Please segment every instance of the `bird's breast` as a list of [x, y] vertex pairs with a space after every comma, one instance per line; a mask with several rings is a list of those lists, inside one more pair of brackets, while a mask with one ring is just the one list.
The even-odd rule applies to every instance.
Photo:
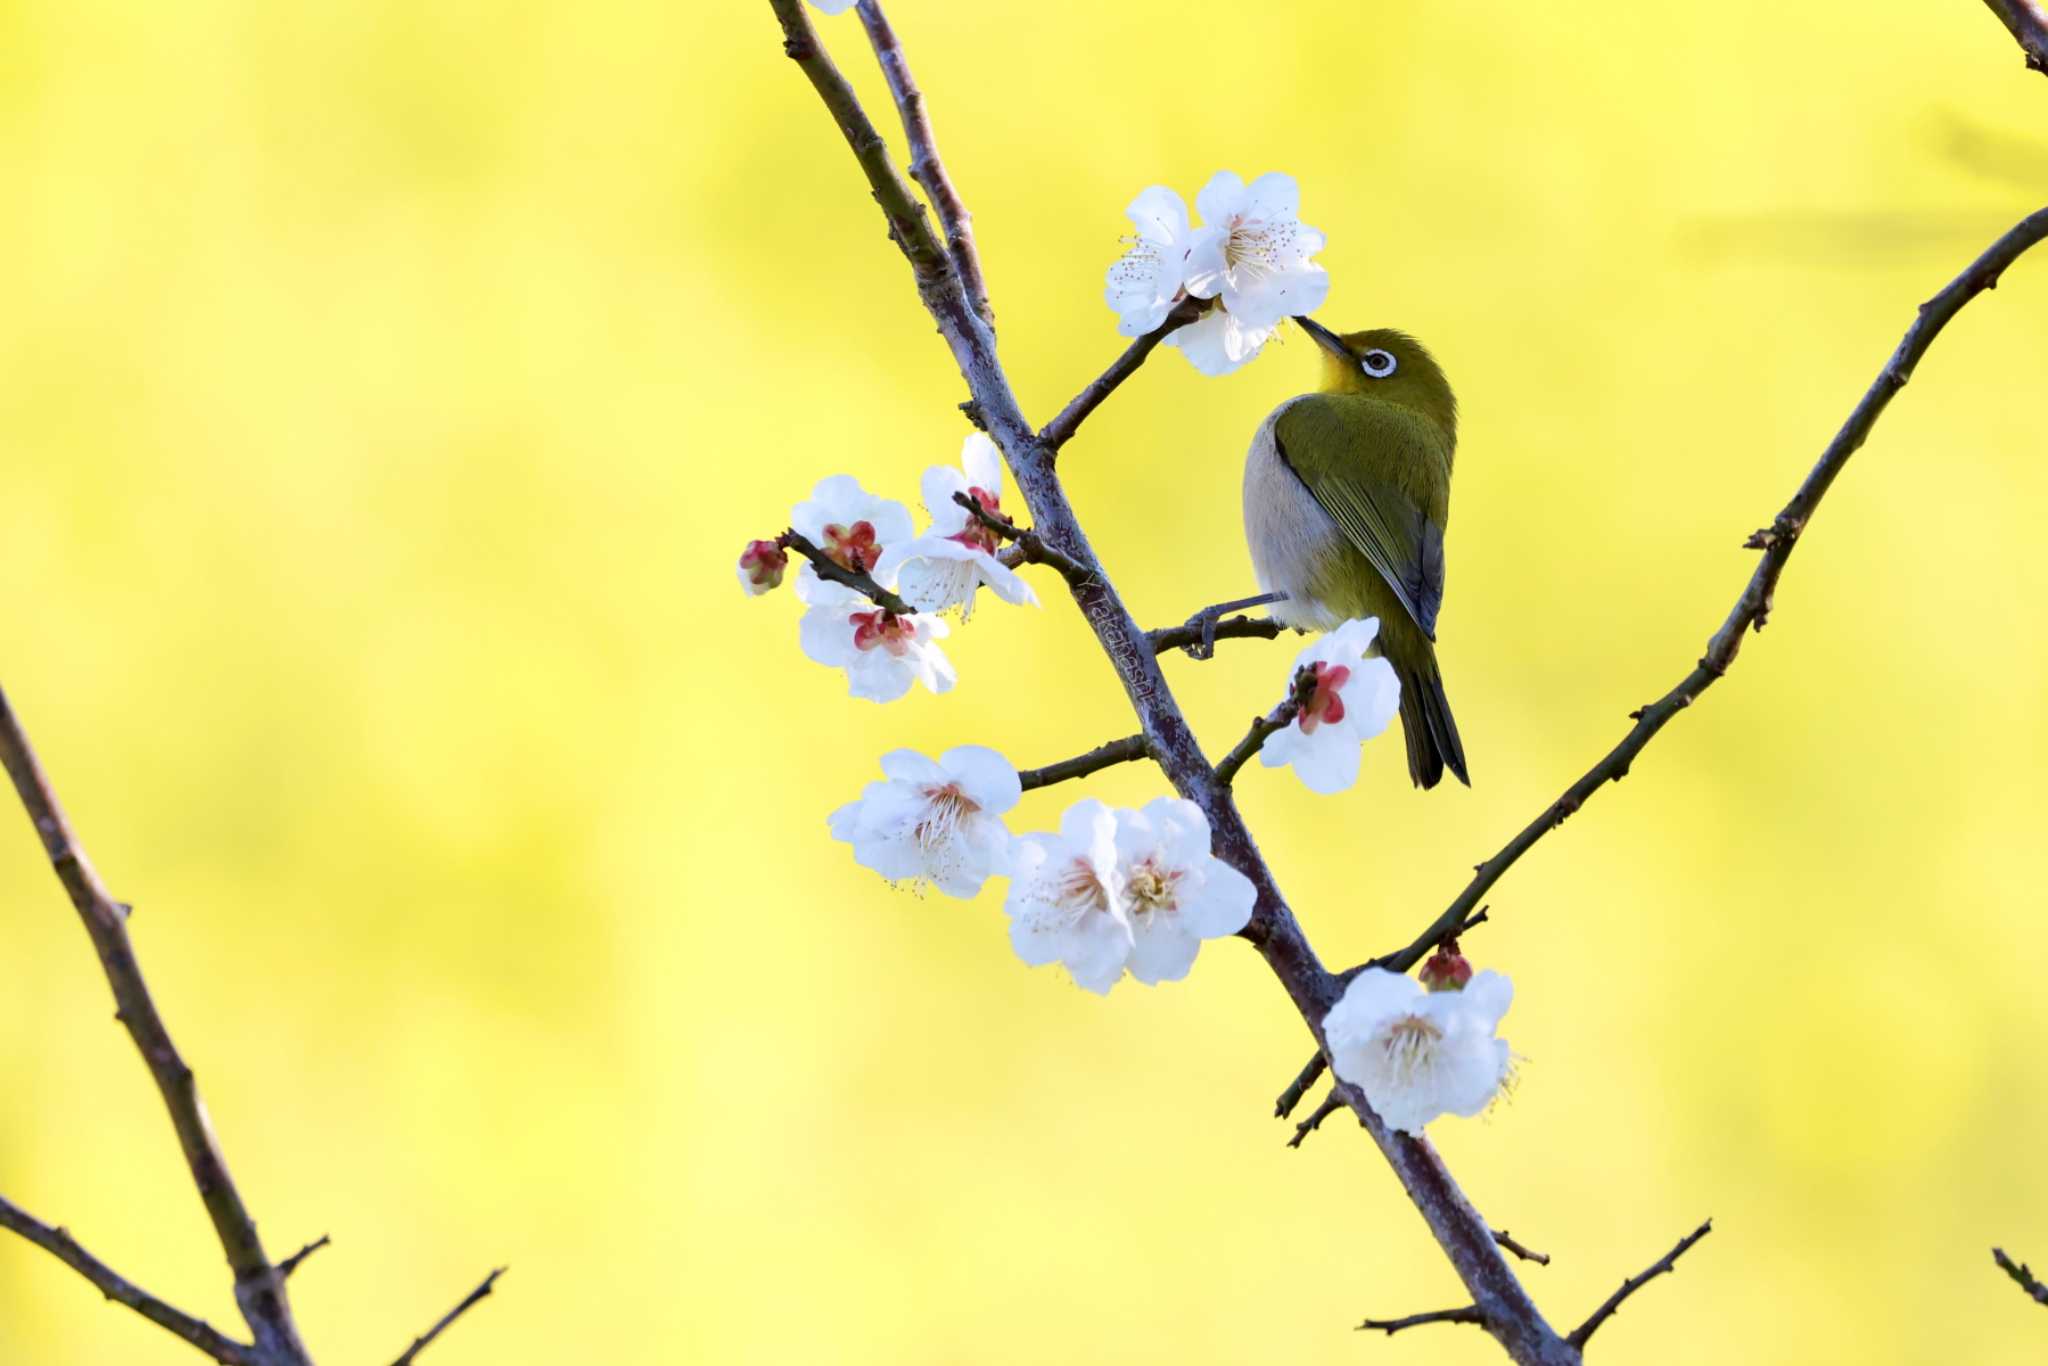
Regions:
[[1347, 549], [1340, 529], [1281, 457], [1275, 435], [1276, 422], [1290, 404], [1282, 404], [1256, 429], [1246, 461], [1243, 486], [1243, 511], [1246, 535], [1261, 592], [1287, 594], [1287, 600], [1271, 606], [1272, 615], [1286, 626], [1326, 631], [1341, 623], [1341, 618], [1317, 598], [1314, 587], [1327, 576], [1329, 562]]

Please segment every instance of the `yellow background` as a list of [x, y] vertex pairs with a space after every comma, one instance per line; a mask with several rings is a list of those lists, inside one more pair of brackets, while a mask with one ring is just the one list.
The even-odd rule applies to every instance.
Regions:
[[[1254, 953], [1212, 944], [1188, 983], [1096, 999], [1011, 957], [996, 890], [971, 903], [891, 893], [823, 830], [888, 748], [981, 741], [1042, 764], [1132, 729], [1116, 682], [1050, 581], [1042, 613], [989, 604], [951, 647], [961, 687], [878, 709], [797, 653], [795, 602], [740, 597], [732, 559], [832, 471], [914, 502], [918, 472], [958, 451], [962, 391], [838, 139], [759, 5], [19, 0], [0, 5], [0, 673], [133, 930], [275, 1256], [324, 1231], [336, 1240], [293, 1281], [303, 1328], [323, 1362], [385, 1361], [498, 1262], [502, 1292], [432, 1351], [431, 1362], [1476, 1361], [1496, 1354], [1469, 1328], [1360, 1340], [1353, 1321], [1457, 1304], [1457, 1283], [1369, 1145], [1342, 1123], [1291, 1153], [1269, 1109], [1307, 1038]], [[1478, 786], [1415, 794], [1390, 735], [1339, 798], [1254, 768], [1242, 798], [1283, 885], [1333, 967], [1403, 942], [1697, 655], [1753, 565], [1740, 541], [1777, 510], [1928, 296], [2048, 185], [2048, 87], [1979, 4], [1506, 5], [899, 4], [895, 15], [980, 233], [1012, 378], [1041, 422], [1120, 346], [1099, 289], [1137, 189], [1285, 168], [1330, 241], [1331, 323], [1403, 325], [1438, 350], [1466, 407], [1442, 656]], [[1483, 1211], [1556, 1259], [1525, 1279], [1563, 1327], [1708, 1214], [1717, 1232], [1602, 1333], [1610, 1361], [2039, 1361], [2048, 1321], [1991, 1267], [1992, 1242], [2045, 1262], [2041, 796], [2048, 259], [2031, 259], [1960, 318], [1830, 499], [1735, 674], [1499, 888], [1473, 957], [1514, 974], [1521, 1089], [1485, 1121], [1439, 1124], [1440, 1146]], [[22, 819], [0, 818], [0, 1189], [184, 1307], [238, 1327], [218, 1252], [87, 948]], [[1245, 437], [1314, 367], [1298, 339], [1215, 382], [1163, 351], [1069, 448], [1070, 491], [1133, 609], [1154, 624], [1252, 588], [1236, 512]], [[32, 1248], [0, 1238], [0, 1362], [177, 1363], [198, 1359]], [[1278, 696], [1293, 644], [1247, 642], [1167, 669], [1212, 748]], [[885, 120], [853, 16], [817, 22]], [[1161, 784], [1128, 768], [1087, 790], [1136, 804]], [[1027, 799], [1015, 828], [1054, 825], [1072, 787]]]

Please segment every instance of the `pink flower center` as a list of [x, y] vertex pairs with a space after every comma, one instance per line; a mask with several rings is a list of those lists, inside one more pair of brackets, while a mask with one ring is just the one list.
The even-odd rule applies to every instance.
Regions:
[[1137, 913], [1178, 910], [1177, 886], [1183, 870], [1163, 867], [1155, 859], [1148, 859], [1132, 870], [1127, 880], [1127, 892]]
[[859, 520], [848, 527], [834, 522], [823, 527], [824, 549], [827, 555], [842, 567], [855, 572], [870, 572], [880, 560], [881, 548], [877, 543], [875, 529], [869, 521]]
[[1299, 724], [1304, 734], [1312, 734], [1323, 722], [1340, 723], [1345, 715], [1345, 704], [1339, 691], [1349, 679], [1352, 670], [1347, 666], [1318, 662], [1314, 664], [1315, 688], [1299, 712]]
[[[1000, 547], [1000, 538], [993, 530], [971, 516], [966, 526], [959, 532], [949, 538], [960, 544], [992, 554]], [[982, 510], [993, 515], [1001, 515], [1000, 495], [977, 486], [968, 488], [968, 495]]]
[[903, 658], [915, 642], [916, 628], [908, 619], [878, 609], [873, 611], [852, 613], [849, 619], [854, 627], [854, 643], [859, 650], [885, 649], [894, 657]]

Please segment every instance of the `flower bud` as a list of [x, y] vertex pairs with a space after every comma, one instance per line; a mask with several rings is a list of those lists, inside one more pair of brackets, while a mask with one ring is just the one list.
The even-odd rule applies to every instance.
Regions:
[[1420, 973], [1420, 981], [1429, 992], [1461, 991], [1473, 977], [1473, 969], [1459, 951], [1455, 939], [1445, 942], [1430, 959], [1425, 962]]
[[750, 596], [764, 593], [780, 586], [788, 561], [788, 554], [776, 541], [756, 539], [750, 542], [739, 559], [737, 570], [739, 579], [744, 589]]

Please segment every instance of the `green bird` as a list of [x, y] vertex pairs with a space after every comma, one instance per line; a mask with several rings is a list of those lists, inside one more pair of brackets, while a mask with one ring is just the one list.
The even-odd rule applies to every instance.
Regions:
[[1434, 788], [1447, 768], [1469, 787], [1468, 768], [1434, 655], [1435, 628], [1445, 586], [1444, 538], [1456, 440], [1456, 401], [1441, 367], [1417, 340], [1391, 328], [1337, 334], [1304, 316], [1294, 319], [1324, 353], [1322, 391], [1289, 399], [1264, 419], [1250, 446], [1242, 488], [1245, 528], [1258, 581], [1282, 625], [1325, 632], [1353, 618], [1378, 617], [1378, 648], [1397, 673], [1411, 779], [1421, 788]]

